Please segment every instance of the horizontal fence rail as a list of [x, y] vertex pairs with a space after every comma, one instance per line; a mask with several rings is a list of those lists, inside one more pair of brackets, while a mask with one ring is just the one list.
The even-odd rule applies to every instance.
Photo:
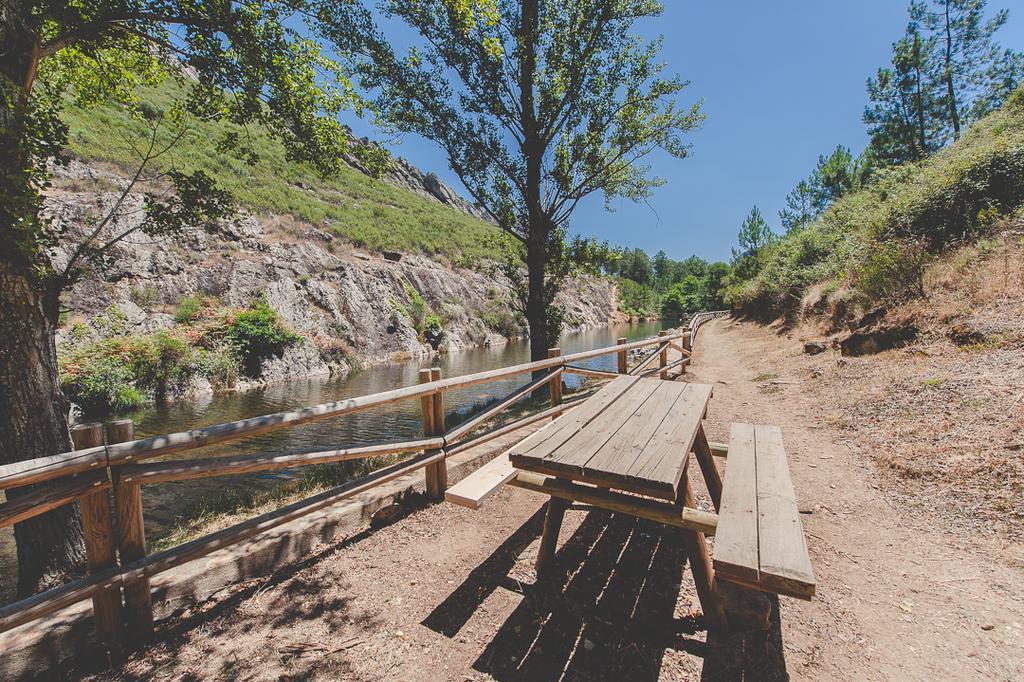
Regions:
[[[90, 574], [85, 577], [0, 608], [0, 633], [92, 597], [98, 640], [112, 650], [143, 645], [153, 630], [149, 579], [162, 572], [237, 543], [415, 471], [424, 470], [428, 497], [442, 500], [447, 483], [447, 458], [546, 419], [557, 417], [581, 404], [594, 391], [584, 391], [562, 401], [562, 376], [569, 373], [600, 380], [626, 374], [667, 378], [670, 370], [688, 365], [692, 340], [699, 326], [723, 312], [695, 314], [688, 327], [631, 343], [619, 338], [617, 345], [564, 355], [555, 347], [545, 359], [442, 380], [439, 368], [421, 370], [419, 384], [383, 392], [171, 434], [133, 440], [130, 420], [107, 424], [105, 445], [99, 425], [76, 427], [76, 445], [91, 447], [0, 467], [0, 490], [45, 484], [0, 503], [0, 527], [10, 526], [68, 503], [81, 502]], [[146, 555], [141, 492], [143, 485], [217, 476], [227, 476], [414, 452], [411, 457], [309, 498], [152, 555]], [[424, 438], [409, 441], [296, 453], [260, 453], [142, 463], [150, 459], [416, 398], [420, 398]], [[445, 429], [444, 391], [529, 373], [534, 375], [528, 383], [452, 428]], [[539, 391], [546, 391], [550, 406], [485, 431], [479, 430], [487, 422]], [[578, 362], [616, 354], [618, 372], [581, 367]], [[629, 370], [629, 352], [656, 347]], [[668, 349], [678, 350], [682, 358], [668, 363]]]

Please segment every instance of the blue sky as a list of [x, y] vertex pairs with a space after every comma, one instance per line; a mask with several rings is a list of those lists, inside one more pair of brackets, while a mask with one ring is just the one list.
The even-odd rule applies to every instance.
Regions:
[[[687, 2], [667, 0], [665, 14], [659, 20], [637, 26], [645, 36], [665, 35], [664, 59], [669, 70], [692, 82], [680, 100], [686, 104], [703, 99], [707, 120], [701, 129], [690, 136], [691, 156], [680, 161], [663, 154], [648, 158], [656, 174], [668, 181], [647, 203], [615, 202], [613, 213], [606, 212], [603, 197], [595, 196], [579, 206], [572, 219], [571, 231], [621, 245], [641, 247], [652, 255], [661, 248], [677, 260], [695, 254], [704, 258], [727, 260], [740, 223], [755, 203], [776, 230], [778, 213], [789, 190], [811, 171], [818, 156], [842, 144], [859, 153], [868, 142], [861, 116], [866, 101], [865, 81], [878, 67], [888, 64], [892, 44], [905, 28], [907, 3], [902, 0], [787, 0], [783, 2]], [[430, 142], [407, 135], [392, 150], [425, 170], [432, 170], [454, 187], [461, 188], [440, 150]], [[996, 37], [1005, 46], [1024, 50], [1024, 7], [1014, 9], [1013, 2], [993, 0], [989, 8], [1011, 7], [1010, 20]]]

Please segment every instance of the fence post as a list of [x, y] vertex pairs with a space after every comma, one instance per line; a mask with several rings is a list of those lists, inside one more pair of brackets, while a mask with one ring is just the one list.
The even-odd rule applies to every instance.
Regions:
[[[618, 374], [625, 374], [628, 372], [627, 363], [627, 353], [624, 349], [617, 352], [618, 360]], [[624, 337], [617, 338], [617, 345], [625, 345], [628, 340]]]
[[[80, 505], [88, 571], [91, 574], [116, 566], [116, 555], [109, 490], [104, 489], [83, 496]], [[121, 593], [119, 588], [115, 587], [95, 595], [92, 600], [97, 639], [113, 654], [121, 647]], [[102, 425], [98, 423], [75, 425], [71, 432], [73, 442], [76, 449], [92, 448], [103, 445]]]
[[[433, 418], [435, 435], [442, 436], [445, 431], [445, 419], [444, 396], [443, 391], [439, 391], [433, 395]], [[435, 479], [437, 484], [436, 499], [443, 499], [447, 486], [447, 463], [445, 458], [430, 467], [435, 468]], [[436, 367], [431, 369], [431, 381], [441, 381], [441, 369]]]
[[[428, 437], [438, 435], [434, 417], [434, 395], [425, 393], [420, 399], [424, 435]], [[432, 464], [424, 468], [426, 492], [427, 496], [434, 499], [438, 498], [439, 484], [436, 467]], [[424, 368], [419, 371], [419, 382], [423, 384], [432, 381], [432, 369]]]
[[[550, 403], [552, 407], [559, 405], [562, 401], [562, 378], [559, 376], [549, 383], [550, 399]], [[555, 358], [561, 355], [559, 347], [549, 348], [547, 358]]]
[[[120, 471], [114, 466], [114, 495], [117, 520], [117, 532], [118, 546], [122, 566], [146, 557], [146, 547], [141, 492], [141, 485], [136, 483], [124, 483], [120, 481]], [[151, 638], [153, 631], [153, 616], [150, 584], [148, 576], [134, 579], [125, 579], [122, 585], [124, 596], [124, 624], [127, 641], [132, 648], [139, 648]], [[134, 423], [129, 419], [107, 423], [107, 444], [126, 442], [134, 439]]]
[[[666, 367], [668, 360], [668, 350], [666, 345], [661, 351], [659, 355], [659, 367], [662, 368]], [[662, 369], [659, 375], [660, 379], [665, 381], [668, 377], [668, 370]], [[658, 332], [658, 337], [667, 337], [667, 331], [663, 330]], [[664, 343], [663, 339], [662, 343]]]

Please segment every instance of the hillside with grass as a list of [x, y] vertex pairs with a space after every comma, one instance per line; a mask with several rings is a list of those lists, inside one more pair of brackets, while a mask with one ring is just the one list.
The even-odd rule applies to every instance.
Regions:
[[745, 278], [736, 269], [728, 279], [724, 297], [737, 308], [757, 317], [769, 318], [801, 311], [828, 314], [839, 327], [878, 306], [897, 304], [926, 296], [926, 273], [946, 252], [998, 234], [1024, 216], [1024, 89], [1018, 89], [1002, 108], [979, 120], [966, 131], [962, 139], [923, 161], [874, 170], [864, 186], [839, 198], [815, 220], [776, 239], [757, 252], [752, 276]]
[[[70, 244], [83, 243], [98, 224], [112, 236], [141, 222], [147, 194], [160, 194], [163, 173], [204, 171], [235, 203], [231, 217], [206, 224], [190, 224], [172, 236], [133, 235], [117, 242], [107, 261], [65, 292], [57, 349], [62, 383], [75, 404], [90, 416], [129, 411], [144, 403], [246, 387], [291, 378], [343, 374], [359, 367], [504, 342], [526, 335], [526, 322], [516, 305], [514, 290], [496, 262], [501, 256], [498, 228], [481, 218], [484, 214], [434, 177], [396, 158], [377, 176], [364, 172], [355, 158], [335, 176], [323, 177], [311, 166], [289, 160], [282, 145], [258, 130], [197, 121], [179, 127], [168, 124], [174, 93], [171, 85], [147, 91], [140, 117], [113, 106], [69, 107], [65, 119], [70, 128], [69, 159], [55, 167], [45, 212], [68, 235]], [[566, 314], [565, 331], [589, 329], [619, 318], [617, 288], [609, 278], [582, 276], [570, 280], [558, 299]], [[257, 153], [251, 164], [219, 148], [236, 133]], [[156, 154], [147, 165], [142, 183], [130, 181], [155, 133]], [[58, 245], [51, 255], [58, 266], [72, 257], [68, 246]]]
[[[166, 153], [152, 161], [153, 170], [204, 171], [233, 196], [240, 207], [259, 215], [286, 216], [333, 233], [351, 244], [373, 252], [396, 251], [439, 257], [453, 264], [470, 265], [495, 256], [496, 227], [462, 209], [440, 203], [437, 199], [388, 182], [388, 170], [379, 180], [353, 167], [343, 169], [333, 177], [322, 177], [311, 165], [289, 161], [282, 144], [257, 127], [241, 128], [230, 123], [189, 120], [181, 139]], [[130, 174], [139, 166], [139, 149], [145, 149], [155, 125], [158, 144], [166, 145], [179, 133], [179, 127], [158, 123], [170, 114], [174, 99], [181, 96], [172, 82], [145, 91], [142, 119], [115, 105], [67, 108], [65, 119], [70, 128], [70, 151], [84, 162], [112, 164]], [[259, 156], [252, 164], [217, 146], [237, 134]]]

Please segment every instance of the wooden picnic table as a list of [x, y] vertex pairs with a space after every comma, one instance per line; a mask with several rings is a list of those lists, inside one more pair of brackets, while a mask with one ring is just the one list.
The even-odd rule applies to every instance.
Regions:
[[[699, 523], [685, 523], [687, 515], [698, 516], [687, 469], [691, 449], [696, 455], [716, 509], [720, 503], [722, 482], [701, 424], [714, 388], [710, 385], [666, 381], [622, 375], [609, 382], [581, 406], [511, 448], [507, 456], [515, 469], [553, 477], [533, 486], [521, 477], [517, 484], [550, 494], [537, 564], [538, 573], [544, 572], [552, 560], [564, 514], [574, 499], [617, 512], [627, 512], [636, 504], [638, 515], [650, 517], [651, 511], [679, 517], [697, 592], [711, 627], [725, 627], [725, 617], [717, 591], [704, 533], [699, 530]], [[594, 495], [594, 487], [622, 492], [612, 495]]]

